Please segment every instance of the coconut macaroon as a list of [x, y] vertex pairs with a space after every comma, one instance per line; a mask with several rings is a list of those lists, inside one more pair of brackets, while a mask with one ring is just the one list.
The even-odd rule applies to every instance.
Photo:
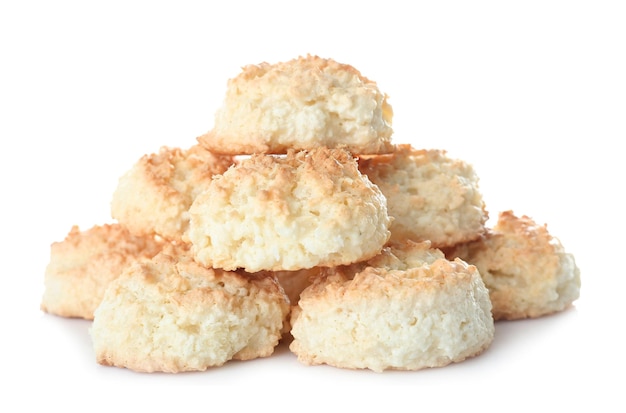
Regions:
[[308, 55], [284, 62], [270, 64], [266, 62], [243, 67], [241, 73], [228, 81], [226, 93], [222, 104], [215, 113], [213, 129], [198, 138], [199, 142], [211, 151], [230, 154], [284, 153], [289, 149], [306, 150], [324, 146], [334, 148], [343, 145], [356, 154], [388, 153], [392, 148], [391, 143], [393, 112], [386, 95], [381, 92], [376, 83], [368, 79], [352, 66], [316, 56]]
[[125, 228], [116, 223], [95, 226], [82, 232], [78, 226], [73, 226], [63, 241], [52, 243], [50, 249], [50, 259], [45, 271], [44, 282], [44, 290], [40, 306], [42, 311], [64, 317], [93, 319], [93, 313], [100, 302], [109, 283], [120, 275], [125, 268], [136, 261], [152, 258], [164, 248], [165, 243], [151, 236], [134, 236]]
[[234, 162], [231, 156], [217, 155], [196, 144], [187, 149], [163, 147], [158, 152], [145, 155], [138, 160], [120, 179], [112, 197], [111, 208], [112, 217], [125, 226], [132, 232], [139, 235], [156, 234], [169, 240], [180, 241], [188, 227], [189, 219], [188, 210], [196, 196], [207, 187], [214, 175], [224, 172]]
[[390, 236], [386, 200], [378, 187], [359, 171], [355, 158], [345, 149], [321, 148], [309, 151], [290, 151], [284, 156], [257, 154], [242, 160], [221, 175], [214, 177], [208, 188], [196, 198], [190, 209], [189, 239], [196, 260], [206, 266], [231, 270], [242, 268], [248, 272], [267, 271], [293, 271], [315, 267], [348, 264], [370, 258], [379, 253]]
[[160, 372], [175, 373], [189, 371], [202, 371], [225, 364], [228, 360], [248, 360], [271, 355], [280, 340], [283, 326], [289, 311], [288, 299], [274, 277], [243, 274], [202, 267], [189, 256], [181, 255], [158, 254], [152, 260], [135, 264], [126, 270], [110, 284], [101, 303], [96, 310], [90, 333], [98, 364], [120, 367], [142, 372]]
[[323, 270], [326, 274], [317, 279], [301, 293], [298, 305], [292, 309], [290, 322], [293, 339], [289, 348], [304, 365], [325, 364], [346, 369], [369, 369], [379, 373], [385, 370], [417, 370], [425, 368], [440, 367], [478, 355], [491, 345], [494, 335], [494, 326], [488, 292], [476, 268], [460, 260], [447, 261], [441, 251], [430, 248], [430, 242], [414, 243], [409, 241], [406, 245], [397, 245], [385, 249], [379, 256], [368, 262]]
[[462, 160], [450, 158], [445, 150], [418, 150], [407, 144], [397, 145], [394, 154], [359, 157], [359, 169], [374, 183], [379, 187], [387, 199], [388, 214], [394, 218], [390, 226], [392, 242], [401, 242], [407, 239], [417, 241], [430, 240], [434, 248], [442, 248], [476, 239], [484, 232], [488, 215], [482, 195], [479, 189], [479, 179], [472, 165]]
[[314, 267], [305, 269], [293, 271], [270, 271], [276, 278], [288, 297], [291, 305], [296, 305], [299, 300], [300, 294], [303, 290], [311, 284], [315, 278], [319, 275], [321, 271], [320, 267]]
[[575, 262], [574, 256], [566, 251], [560, 241], [549, 233], [546, 225], [538, 225], [533, 219], [524, 215], [519, 217], [509, 210], [500, 213], [496, 224], [481, 238], [472, 242], [459, 245], [445, 252], [448, 257], [458, 257], [476, 266], [489, 290], [493, 308], [494, 320], [511, 320], [527, 318], [534, 318], [565, 310], [579, 297], [581, 284], [580, 271]]

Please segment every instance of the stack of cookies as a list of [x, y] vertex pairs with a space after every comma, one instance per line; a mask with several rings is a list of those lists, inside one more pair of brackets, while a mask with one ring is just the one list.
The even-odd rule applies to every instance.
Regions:
[[143, 155], [120, 179], [111, 201], [112, 222], [83, 231], [74, 226], [65, 240], [52, 244], [41, 309], [51, 314], [93, 320], [90, 332], [98, 363], [144, 372], [202, 371], [230, 361], [270, 356], [282, 339], [300, 362], [308, 365], [325, 364], [346, 369], [409, 370], [446, 366], [480, 354], [494, 341], [494, 323], [499, 320], [539, 317], [566, 309], [579, 297], [580, 274], [573, 258], [554, 237], [528, 217], [503, 211], [493, 229], [486, 226], [488, 215], [473, 167], [464, 161], [450, 158], [445, 150], [427, 150], [392, 141], [392, 109], [385, 94], [354, 67], [308, 54], [284, 63], [249, 65], [230, 81], [211, 129], [187, 149], [164, 147], [157, 153]]

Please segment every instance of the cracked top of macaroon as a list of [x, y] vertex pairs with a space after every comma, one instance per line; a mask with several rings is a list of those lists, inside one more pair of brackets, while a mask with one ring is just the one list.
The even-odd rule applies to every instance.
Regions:
[[234, 155], [260, 153], [285, 153], [290, 148], [301, 150], [324, 146], [333, 148], [342, 145], [355, 154], [387, 153], [393, 149], [391, 143], [393, 111], [386, 94], [382, 93], [375, 82], [368, 79], [352, 66], [316, 56], [309, 55], [288, 61], [271, 64], [266, 62], [243, 67], [241, 73], [228, 81], [226, 94], [222, 104], [215, 114], [213, 129], [198, 138], [199, 143], [214, 152]]
[[215, 176], [207, 190], [198, 196], [190, 208], [189, 240], [196, 259], [204, 265], [232, 270], [242, 268], [249, 272], [265, 270], [278, 271], [290, 271], [321, 266], [348, 264], [370, 258], [379, 253], [390, 237], [386, 200], [378, 187], [359, 171], [355, 158], [345, 149], [320, 148], [312, 151], [290, 151], [285, 155], [257, 154], [238, 162], [222, 175]]

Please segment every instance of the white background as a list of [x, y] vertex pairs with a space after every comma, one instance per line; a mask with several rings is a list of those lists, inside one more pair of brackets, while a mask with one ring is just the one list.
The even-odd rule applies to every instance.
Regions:
[[[624, 412], [624, 286], [624, 194], [626, 173], [621, 143], [626, 137], [626, 14], [621, 1], [358, 1], [319, 1], [303, 3], [270, 0], [262, 2], [135, 2], [3, 1], [0, 5], [1, 260], [2, 264], [0, 373], [4, 383], [0, 403], [25, 409], [37, 405], [69, 411], [138, 408], [158, 410], [264, 408], [291, 411], [321, 409], [458, 409], [558, 411], [573, 407]], [[201, 373], [171, 375], [139, 373], [96, 365], [85, 320], [68, 320], [41, 313], [39, 307], [50, 244], [63, 239], [74, 223], [84, 229], [110, 221], [109, 201], [118, 179], [142, 154], [153, 152], [163, 145], [187, 147], [210, 128], [229, 79], [247, 64], [284, 61], [310, 53], [353, 65], [389, 95], [394, 111], [394, 141], [411, 143], [418, 148], [442, 148], [474, 165], [491, 218], [505, 208], [531, 217], [548, 228], [576, 258], [582, 274], [581, 296], [572, 309], [543, 319], [497, 323], [494, 344], [480, 357], [440, 369], [378, 373], [302, 366], [285, 347], [268, 359], [233, 363]]]

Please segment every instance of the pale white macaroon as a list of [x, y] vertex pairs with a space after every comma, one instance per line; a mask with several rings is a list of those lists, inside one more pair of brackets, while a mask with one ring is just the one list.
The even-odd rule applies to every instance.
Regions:
[[180, 241], [188, 227], [189, 219], [188, 210], [196, 196], [206, 188], [214, 175], [224, 172], [234, 161], [232, 157], [214, 154], [197, 144], [187, 149], [163, 146], [158, 152], [144, 155], [120, 178], [112, 197], [111, 206], [111, 216], [135, 234], [142, 235], [156, 234], [169, 240]]
[[387, 199], [388, 212], [393, 218], [390, 228], [392, 241], [401, 242], [407, 239], [415, 241], [430, 240], [434, 248], [443, 248], [476, 239], [485, 232], [485, 226], [488, 216], [479, 186], [479, 178], [472, 165], [462, 160], [450, 157], [445, 150], [418, 150], [407, 144], [396, 145], [396, 150], [390, 155], [364, 156], [359, 158], [359, 167], [381, 190]]
[[288, 298], [274, 277], [231, 272], [203, 267], [188, 256], [180, 255], [157, 254], [152, 260], [135, 264], [126, 270], [110, 284], [98, 308], [90, 331], [97, 362], [102, 365], [115, 366], [141, 372], [159, 372], [174, 373], [190, 371], [203, 371], [211, 367], [221, 366], [230, 360], [247, 360], [271, 355], [280, 339], [289, 309]]
[[257, 154], [242, 160], [221, 175], [214, 177], [208, 188], [196, 198], [190, 209], [189, 239], [195, 259], [206, 266], [231, 270], [242, 268], [248, 272], [267, 271], [293, 271], [315, 267], [348, 264], [370, 258], [378, 254], [390, 236], [386, 200], [380, 189], [359, 171], [355, 158], [345, 149], [318, 148], [310, 151], [290, 151], [284, 156]]
[[531, 218], [525, 215], [518, 216], [510, 210], [500, 213], [496, 224], [483, 236], [477, 240], [459, 245], [445, 252], [449, 258], [458, 257], [476, 266], [489, 290], [493, 308], [494, 320], [510, 320], [528, 318], [535, 318], [565, 310], [579, 298], [581, 285], [580, 270], [576, 263], [574, 255], [566, 250], [560, 240], [548, 232], [547, 225], [539, 225]]
[[448, 261], [440, 250], [432, 249], [429, 242], [415, 243], [409, 241], [406, 245], [397, 245], [387, 248], [377, 257], [368, 262], [322, 270], [327, 273], [316, 280], [301, 293], [297, 306], [292, 309], [290, 321], [293, 339], [289, 348], [304, 365], [324, 364], [347, 369], [369, 369], [379, 373], [385, 370], [417, 370], [448, 365], [481, 354], [493, 341], [495, 329], [488, 292], [476, 268], [460, 260]]
[[265, 62], [244, 67], [239, 75], [229, 80], [223, 102], [215, 114], [212, 130], [198, 138], [198, 142], [214, 152], [231, 154], [284, 153], [290, 148], [299, 150], [312, 149], [323, 146], [332, 147], [344, 146], [356, 154], [365, 153], [383, 153], [391, 150], [392, 122], [393, 112], [386, 95], [380, 91], [376, 83], [368, 79], [352, 66], [329, 59], [309, 55], [284, 62], [272, 64]]
[[50, 259], [45, 271], [43, 293], [40, 307], [42, 311], [64, 317], [93, 319], [93, 314], [103, 297], [108, 284], [119, 276], [126, 267], [137, 261], [151, 258], [163, 250], [167, 244], [156, 237], [145, 235], [133, 235], [124, 227], [117, 223], [95, 225], [87, 230], [82, 230], [77, 226], [73, 226], [63, 240], [52, 243], [50, 247]]

